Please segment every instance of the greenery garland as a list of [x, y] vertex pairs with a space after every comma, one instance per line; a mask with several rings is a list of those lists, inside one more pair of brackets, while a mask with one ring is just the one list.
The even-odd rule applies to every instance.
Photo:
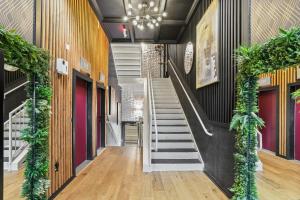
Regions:
[[280, 30], [280, 34], [263, 44], [249, 47], [240, 47], [237, 51], [238, 70], [237, 89], [237, 102], [234, 116], [233, 116], [230, 129], [232, 130], [236, 130], [236, 142], [235, 144], [236, 152], [234, 156], [235, 162], [235, 178], [233, 186], [231, 190], [233, 193], [233, 200], [254, 200], [258, 199], [255, 177], [256, 165], [257, 157], [256, 153], [257, 139], [257, 129], [264, 125], [264, 121], [257, 116], [258, 110], [257, 102], [258, 86], [257, 82], [260, 74], [274, 72], [275, 70], [284, 69], [290, 67], [294, 67], [300, 63], [300, 28], [293, 28], [289, 30]]
[[50, 104], [52, 93], [49, 75], [49, 61], [50, 57], [48, 52], [29, 43], [16, 33], [11, 31], [7, 31], [2, 27], [0, 27], [0, 50], [4, 53], [5, 63], [10, 65], [19, 67], [21, 71], [27, 74], [27, 77], [30, 82], [29, 86], [27, 86], [27, 94], [28, 100], [26, 106], [27, 113], [30, 119], [28, 128], [22, 131], [22, 139], [29, 143], [29, 150], [26, 157], [25, 167], [25, 171], [24, 175], [25, 179], [22, 190], [22, 196], [29, 200], [43, 200], [47, 199], [47, 191], [50, 184], [48, 177], [49, 162], [48, 159], [48, 132], [49, 126]]

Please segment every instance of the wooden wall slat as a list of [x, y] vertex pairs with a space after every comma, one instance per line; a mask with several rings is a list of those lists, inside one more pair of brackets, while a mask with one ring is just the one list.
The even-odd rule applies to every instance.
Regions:
[[287, 90], [288, 84], [297, 82], [296, 81], [297, 72], [296, 68], [292, 68], [284, 70], [279, 70], [277, 71], [273, 74], [270, 73], [261, 75], [260, 77], [262, 78], [267, 77], [271, 77], [272, 81], [272, 86], [278, 86], [279, 88], [279, 118], [279, 154], [283, 156], [287, 156], [287, 148], [286, 144], [287, 132], [287, 103], [288, 99], [287, 98], [288, 92]]
[[[42, 35], [41, 42], [42, 48], [48, 49], [51, 55], [51, 68], [50, 72], [53, 90], [53, 94], [49, 134], [49, 147], [50, 165], [49, 176], [51, 183], [48, 194], [50, 196], [56, 191], [69, 179], [73, 176], [72, 171], [72, 79], [72, 75], [73, 69], [80, 71], [80, 57], [85, 58], [91, 65], [91, 77], [93, 80], [93, 108], [97, 106], [96, 99], [96, 81], [98, 81], [100, 72], [106, 75], [105, 84], [107, 87], [108, 73], [109, 42], [92, 9], [87, 1], [77, 0], [42, 0], [42, 28], [41, 26]], [[62, 58], [68, 61], [69, 65], [68, 75], [64, 76], [57, 74], [55, 68], [55, 62], [56, 58]], [[96, 109], [93, 109], [93, 148], [95, 151], [96, 139]], [[59, 163], [59, 171], [55, 173], [54, 168], [55, 161]], [[70, 52], [65, 49], [65, 44], [70, 44]]]

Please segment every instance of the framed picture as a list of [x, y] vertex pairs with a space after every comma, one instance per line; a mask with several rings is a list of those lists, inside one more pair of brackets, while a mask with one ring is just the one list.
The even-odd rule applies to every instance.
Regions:
[[197, 25], [196, 30], [196, 87], [197, 89], [214, 83], [219, 81], [219, 71], [218, 67], [219, 59], [219, 17], [220, 9], [219, 0], [214, 0], [209, 7], [206, 12]]

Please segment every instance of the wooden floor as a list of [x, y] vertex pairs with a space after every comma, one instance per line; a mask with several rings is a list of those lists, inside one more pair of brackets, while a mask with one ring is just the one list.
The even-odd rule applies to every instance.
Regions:
[[[124, 200], [128, 199], [137, 200], [197, 200], [228, 200], [221, 191], [201, 172], [159, 172], [146, 174], [142, 173], [140, 152], [134, 147], [119, 148], [115, 147], [106, 149], [101, 156], [97, 158], [70, 183], [67, 187], [56, 199], [57, 200], [113, 200]], [[261, 152], [260, 157], [264, 165], [264, 171], [257, 174], [257, 178], [260, 200], [300, 200], [300, 164], [292, 161], [288, 161], [274, 156], [267, 153]], [[18, 173], [5, 174], [5, 200], [18, 200], [22, 176], [20, 172]]]

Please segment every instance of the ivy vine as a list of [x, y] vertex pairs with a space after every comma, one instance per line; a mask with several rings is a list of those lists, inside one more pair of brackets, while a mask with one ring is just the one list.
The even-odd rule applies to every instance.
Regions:
[[13, 31], [8, 31], [1, 27], [0, 28], [0, 49], [4, 54], [5, 63], [19, 68], [23, 73], [27, 74], [27, 78], [30, 82], [27, 87], [27, 96], [28, 100], [26, 106], [26, 110], [30, 119], [28, 128], [22, 131], [22, 139], [27, 142], [29, 146], [29, 150], [26, 157], [24, 177], [25, 179], [22, 189], [22, 196], [29, 200], [43, 200], [47, 199], [47, 191], [50, 184], [48, 177], [49, 162], [48, 157], [48, 137], [50, 108], [50, 104], [52, 92], [49, 75], [49, 61], [50, 57], [48, 52], [29, 43]]
[[235, 164], [235, 176], [234, 183], [231, 189], [233, 193], [233, 200], [258, 200], [255, 176], [257, 156], [256, 153], [257, 139], [256, 132], [260, 127], [264, 126], [264, 121], [257, 116], [258, 110], [257, 100], [258, 90], [258, 86], [257, 82], [260, 74], [267, 73], [272, 73], [280, 69], [284, 69], [290, 67], [294, 67], [300, 63], [300, 28], [292, 28], [288, 30], [282, 30], [281, 28], [279, 35], [262, 44], [255, 45], [248, 47], [240, 47], [236, 53], [238, 64], [237, 93], [237, 102], [234, 116], [233, 116], [230, 129], [236, 131], [236, 140], [235, 144], [236, 152], [234, 156]]

